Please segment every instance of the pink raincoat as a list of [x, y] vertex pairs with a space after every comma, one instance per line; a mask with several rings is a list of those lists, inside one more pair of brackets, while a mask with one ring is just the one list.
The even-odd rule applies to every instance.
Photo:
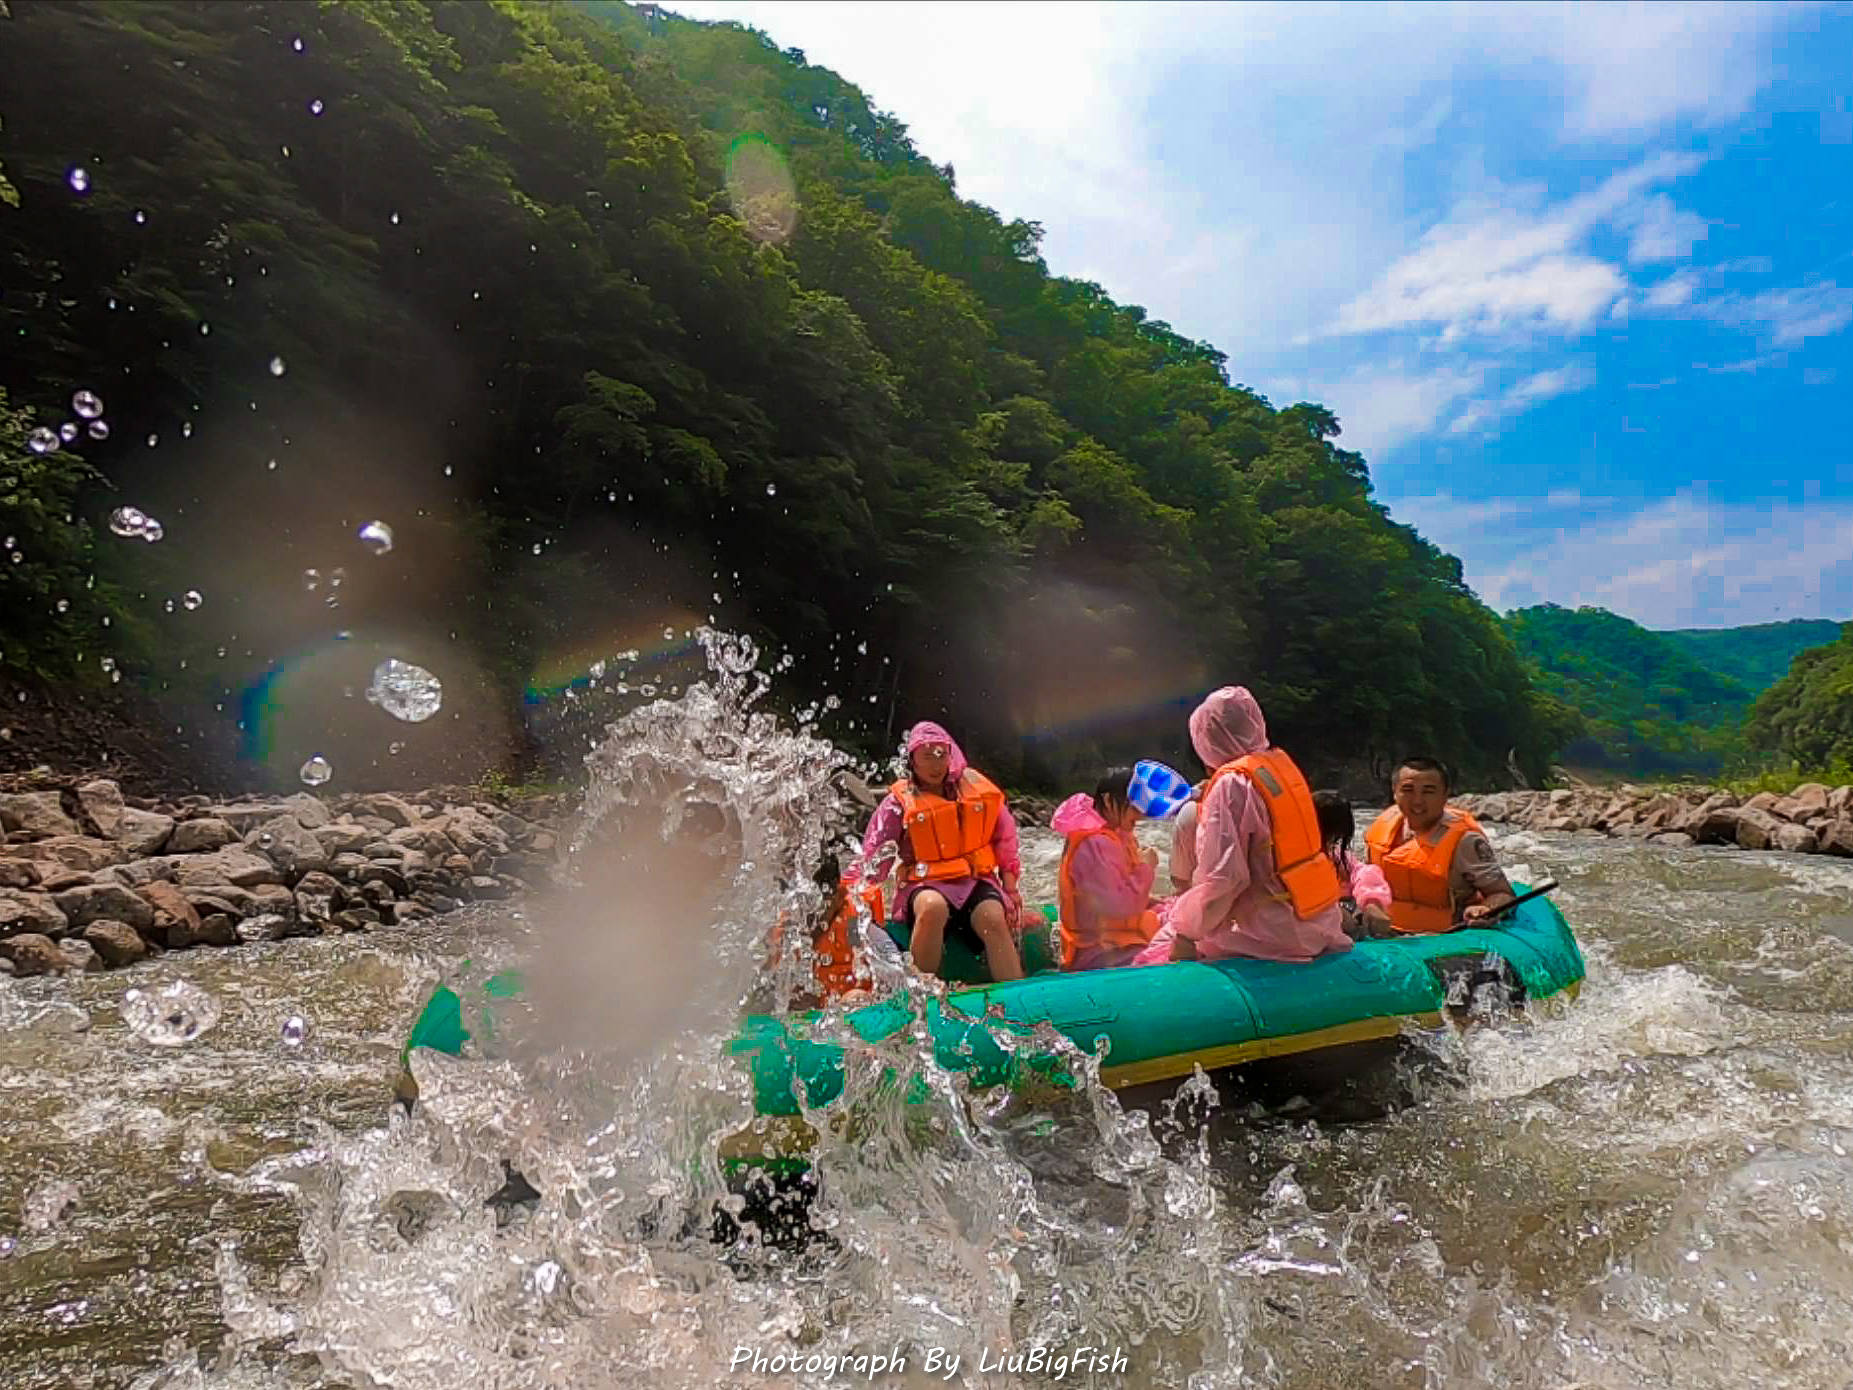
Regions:
[[[1238, 956], [1301, 963], [1326, 953], [1351, 950], [1337, 904], [1304, 921], [1295, 914], [1273, 864], [1272, 827], [1265, 805], [1246, 777], [1228, 775], [1218, 780], [1200, 805], [1191, 885], [1173, 904], [1164, 927], [1134, 963], [1155, 964], [1169, 959], [1174, 934], [1194, 940], [1199, 958], [1211, 960]], [[1264, 717], [1257, 703], [1244, 687], [1225, 687], [1212, 693], [1191, 715], [1188, 728], [1198, 756], [1210, 769], [1269, 747]]]
[[[1087, 834], [1067, 862], [1073, 887], [1075, 921], [1063, 923], [1076, 940], [1075, 957], [1065, 968], [1072, 970], [1089, 970], [1129, 964], [1140, 946], [1109, 946], [1099, 940], [1101, 919], [1133, 917], [1151, 907], [1150, 894], [1156, 874], [1155, 866], [1144, 861], [1139, 846], [1118, 835]], [[1066, 837], [1106, 829], [1107, 824], [1094, 805], [1092, 797], [1082, 792], [1065, 800], [1052, 816], [1051, 829]]]
[[1373, 905], [1388, 910], [1393, 896], [1381, 868], [1358, 859], [1347, 849], [1341, 849], [1333, 858], [1340, 879], [1342, 894], [1353, 899], [1360, 910]]
[[[860, 860], [844, 876], [878, 883], [885, 879], [899, 856], [905, 814], [900, 802], [891, 792], [879, 804], [865, 832]], [[906, 905], [917, 892], [928, 887], [941, 894], [951, 909], [961, 908], [978, 885], [979, 878], [968, 877], [923, 883], [903, 881], [889, 910], [891, 920], [906, 920]], [[930, 721], [921, 721], [910, 730], [905, 744], [908, 759], [921, 744], [941, 742], [949, 747], [947, 779], [956, 782], [969, 767], [961, 748], [943, 727]], [[1019, 877], [1021, 868], [1018, 831], [1007, 805], [1001, 809], [991, 843], [1000, 872]], [[1004, 892], [998, 873], [983, 876]]]

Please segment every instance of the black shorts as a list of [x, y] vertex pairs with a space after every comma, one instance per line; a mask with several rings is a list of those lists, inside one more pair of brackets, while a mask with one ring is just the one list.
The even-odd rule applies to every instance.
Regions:
[[[972, 913], [986, 901], [995, 901], [1007, 907], [1004, 896], [997, 886], [988, 880], [980, 880], [962, 906], [950, 907], [945, 933], [948, 940], [955, 935], [963, 935], [976, 950], [983, 950], [982, 941], [972, 924]], [[912, 930], [914, 909], [922, 891], [935, 891], [930, 884], [908, 898], [903, 919]]]

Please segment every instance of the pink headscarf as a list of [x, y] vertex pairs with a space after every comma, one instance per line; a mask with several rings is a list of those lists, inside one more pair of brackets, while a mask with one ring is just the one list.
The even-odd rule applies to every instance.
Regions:
[[943, 727], [933, 721], [921, 721], [911, 728], [906, 737], [905, 750], [909, 763], [909, 773], [912, 774], [911, 758], [916, 749], [924, 744], [943, 743], [949, 748], [948, 769], [947, 776], [950, 781], [957, 782], [967, 770], [968, 763], [959, 745]]
[[1265, 717], [1256, 701], [1246, 687], [1225, 686], [1209, 694], [1189, 716], [1188, 727], [1194, 749], [1204, 764], [1212, 770], [1247, 754], [1265, 751], [1269, 746]]

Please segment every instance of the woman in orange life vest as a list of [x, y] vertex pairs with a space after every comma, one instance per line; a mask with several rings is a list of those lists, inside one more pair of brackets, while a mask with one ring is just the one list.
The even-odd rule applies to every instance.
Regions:
[[1353, 943], [1343, 930], [1338, 875], [1324, 849], [1310, 790], [1287, 754], [1270, 746], [1263, 714], [1249, 690], [1226, 686], [1210, 694], [1190, 716], [1189, 729], [1195, 752], [1212, 774], [1198, 806], [1191, 884], [1173, 903], [1163, 928], [1134, 962], [1142, 965], [1195, 956], [1209, 960], [1238, 956], [1292, 962], [1307, 962], [1322, 954], [1350, 951]]
[[1078, 793], [1065, 800], [1052, 815], [1051, 829], [1067, 838], [1058, 873], [1062, 970], [1083, 971], [1128, 965], [1159, 930], [1159, 913], [1149, 897], [1157, 869], [1158, 851], [1138, 846], [1133, 831], [1143, 815], [1128, 796], [1135, 770], [1125, 767], [1111, 769], [1100, 778], [1092, 795]]
[[[860, 904], [878, 928], [884, 920], [883, 899], [879, 882], [859, 888], [844, 875], [839, 874], [835, 857], [827, 854], [814, 880], [830, 892], [825, 912], [815, 923], [810, 933], [813, 955], [812, 973], [815, 990], [820, 997], [837, 997], [853, 1003], [869, 994], [870, 979], [860, 968], [852, 930]], [[782, 912], [770, 935], [768, 961], [774, 965], [782, 958], [784, 937], [789, 921], [789, 913]]]
[[1413, 757], [1399, 765], [1392, 780], [1394, 806], [1382, 813], [1365, 833], [1369, 862], [1382, 870], [1391, 890], [1390, 924], [1403, 933], [1445, 933], [1458, 924], [1472, 924], [1513, 901], [1515, 897], [1482, 828], [1468, 812], [1447, 805], [1448, 777], [1442, 765], [1432, 758]]
[[1000, 791], [988, 778], [970, 767], [954, 739], [937, 723], [923, 721], [910, 729], [906, 741], [907, 774], [892, 784], [865, 831], [860, 861], [845, 877], [871, 887], [886, 879], [890, 854], [898, 858], [900, 877], [892, 916], [911, 925], [910, 950], [917, 968], [928, 974], [938, 974], [947, 932], [964, 933], [982, 947], [993, 981], [1022, 979], [1022, 966], [1015, 935], [1022, 913], [1020, 852], [1016, 825]]

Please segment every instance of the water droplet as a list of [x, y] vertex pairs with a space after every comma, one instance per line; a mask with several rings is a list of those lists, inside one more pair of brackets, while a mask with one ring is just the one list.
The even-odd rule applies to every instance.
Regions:
[[323, 101], [318, 98], [310, 101], [308, 108], [310, 113], [315, 116], [321, 115], [325, 109]]
[[176, 606], [174, 600], [167, 599], [164, 606], [166, 612], [171, 613], [175, 612]]
[[397, 212], [393, 212], [390, 216], [389, 220], [391, 224], [396, 226], [400, 224], [400, 216]]
[[59, 442], [58, 434], [48, 427], [40, 426], [31, 431], [27, 441], [28, 447], [32, 452], [43, 455], [57, 449]]
[[405, 746], [404, 741], [394, 741], [389, 744], [389, 753], [393, 755], [397, 755], [402, 752]]
[[273, 377], [282, 377], [287, 372], [287, 366], [283, 358], [279, 355], [273, 355], [268, 364], [268, 370]]
[[22, 1225], [27, 1232], [43, 1233], [60, 1224], [77, 1206], [80, 1194], [76, 1185], [68, 1181], [52, 1178], [43, 1181], [30, 1190], [22, 1201]]
[[196, 590], [189, 590], [183, 595], [182, 602], [184, 607], [189, 611], [195, 611], [200, 608], [203, 602], [203, 596]]
[[766, 496], [776, 496], [777, 489], [775, 483], [768, 483], [766, 486]]
[[857, 650], [859, 654], [866, 655], [868, 652], [868, 645], [866, 641], [858, 642]]
[[390, 552], [393, 546], [393, 534], [390, 526], [382, 521], [373, 520], [360, 527], [357, 534], [361, 542], [375, 555], [384, 555]]
[[139, 225], [145, 225], [147, 218], [144, 211], [138, 209], [134, 215], [134, 221]]
[[190, 438], [193, 432], [193, 428], [191, 422], [183, 422], [181, 429], [182, 438]]
[[185, 980], [178, 980], [154, 990], [131, 989], [124, 995], [120, 1009], [124, 1023], [142, 1040], [156, 1046], [177, 1047], [193, 1041], [215, 1026], [220, 1018], [220, 1006], [211, 994]]
[[[304, 784], [312, 787], [323, 785], [331, 779], [333, 772], [331, 764], [319, 754], [308, 759], [299, 770], [299, 777]], [[223, 647], [219, 651], [223, 655]]]
[[366, 694], [367, 699], [394, 717], [406, 722], [421, 722], [440, 711], [442, 696], [441, 682], [430, 672], [418, 666], [395, 659], [389, 659], [376, 667]]
[[200, 336], [209, 336], [210, 332], [210, 324], [206, 322], [202, 322], [199, 327]]
[[293, 1049], [300, 1048], [307, 1038], [310, 1030], [307, 1020], [299, 1015], [292, 1015], [283, 1021], [280, 1031], [280, 1040], [283, 1046]]
[[75, 422], [68, 421], [61, 424], [58, 431], [59, 439], [65, 443], [70, 443], [78, 437], [79, 427]]
[[55, 606], [56, 611], [61, 614], [68, 612], [70, 605], [68, 599], [61, 598], [56, 601]]
[[110, 433], [110, 426], [104, 420], [98, 419], [90, 422], [87, 427], [87, 431], [90, 438], [100, 441], [108, 438]]
[[607, 667], [605, 661], [601, 660], [592, 664], [589, 670], [590, 677], [595, 680], [602, 679], [605, 674]]
[[291, 46], [295, 52], [300, 53], [305, 51], [305, 47], [303, 39], [299, 36], [293, 38]]
[[74, 166], [68, 171], [67, 180], [70, 187], [79, 194], [85, 194], [90, 191], [91, 181], [88, 170], [81, 166]]
[[[158, 542], [164, 538], [164, 528], [162, 524], [150, 517], [146, 518], [141, 537], [148, 543]], [[105, 617], [104, 624], [108, 625], [109, 620]]]
[[444, 476], [448, 477], [453, 476], [454, 469], [452, 465], [446, 464], [443, 470]]
[[158, 434], [150, 433], [146, 439], [146, 446], [150, 448], [158, 447], [159, 438]]
[[122, 506], [113, 510], [109, 518], [109, 529], [116, 535], [127, 538], [139, 538], [144, 536], [151, 519], [137, 508], [130, 506]]
[[322, 578], [319, 571], [314, 568], [308, 568], [303, 571], [304, 588], [309, 592], [314, 592], [319, 588]]
[[96, 394], [88, 390], [79, 390], [72, 396], [72, 406], [75, 413], [83, 419], [92, 420], [101, 417], [104, 412], [103, 402]]
[[102, 671], [107, 674], [112, 673], [117, 669], [115, 661], [113, 657], [105, 656], [100, 659], [99, 665]]
[[535, 543], [532, 547], [532, 553], [536, 556], [541, 555], [543, 548], [541, 543]]
[[663, 634], [665, 640], [673, 640], [675, 635], [674, 627], [665, 627]]

